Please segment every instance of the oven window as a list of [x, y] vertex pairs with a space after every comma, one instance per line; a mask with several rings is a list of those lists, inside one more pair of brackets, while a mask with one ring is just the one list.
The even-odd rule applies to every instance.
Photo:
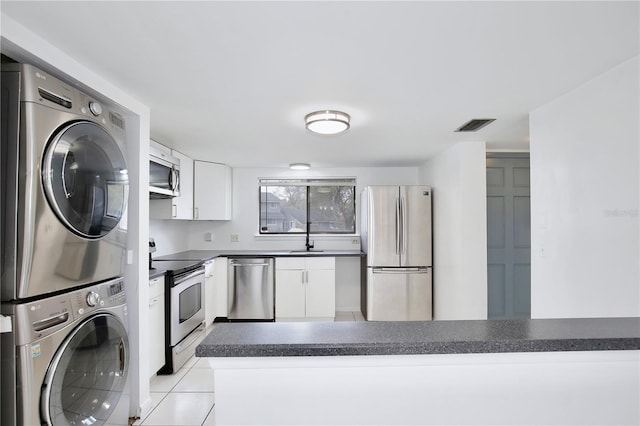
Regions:
[[179, 294], [179, 323], [182, 323], [186, 321], [196, 314], [202, 308], [201, 286], [201, 282], [190, 286]]

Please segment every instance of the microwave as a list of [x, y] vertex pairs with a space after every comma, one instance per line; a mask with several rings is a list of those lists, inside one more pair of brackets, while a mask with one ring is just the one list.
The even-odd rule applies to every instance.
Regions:
[[176, 197], [180, 195], [180, 160], [177, 158], [150, 145], [149, 152], [149, 193], [151, 199], [159, 199]]

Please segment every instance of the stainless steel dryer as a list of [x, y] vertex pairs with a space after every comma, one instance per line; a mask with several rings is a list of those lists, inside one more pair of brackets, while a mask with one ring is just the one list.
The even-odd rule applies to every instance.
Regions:
[[2, 264], [1, 301], [9, 301], [30, 298], [122, 276], [126, 249], [126, 230], [121, 219], [125, 216], [128, 193], [128, 174], [124, 153], [125, 133], [123, 116], [116, 106], [104, 106], [94, 98], [32, 66], [23, 64], [2, 64], [2, 91], [1, 174], [0, 178], [3, 201], [1, 256]]
[[2, 401], [0, 423], [4, 425], [127, 425], [129, 410], [128, 372], [129, 366], [128, 319], [123, 280], [115, 279], [104, 283], [70, 291], [63, 294], [24, 303], [2, 303], [2, 314], [13, 316], [14, 332], [2, 335], [1, 356]]

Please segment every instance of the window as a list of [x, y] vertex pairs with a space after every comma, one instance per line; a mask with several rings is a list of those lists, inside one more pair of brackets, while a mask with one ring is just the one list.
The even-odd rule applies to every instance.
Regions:
[[259, 179], [260, 215], [259, 221], [261, 234], [306, 234], [308, 225], [310, 234], [355, 234], [355, 179]]

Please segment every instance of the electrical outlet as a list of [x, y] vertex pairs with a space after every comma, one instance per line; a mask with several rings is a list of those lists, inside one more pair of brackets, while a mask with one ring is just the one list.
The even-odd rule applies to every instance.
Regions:
[[205, 233], [204, 234], [204, 241], [211, 242], [213, 241], [213, 237], [211, 232], [207, 232]]
[[239, 242], [239, 234], [231, 234], [230, 238], [231, 242]]
[[357, 245], [355, 244], [360, 244], [360, 239], [357, 238], [353, 238], [351, 242], [353, 243], [351, 244]]

